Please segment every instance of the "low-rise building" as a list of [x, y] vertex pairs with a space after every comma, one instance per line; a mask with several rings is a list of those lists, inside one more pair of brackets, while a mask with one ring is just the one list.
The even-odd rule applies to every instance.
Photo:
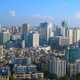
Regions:
[[9, 80], [9, 75], [10, 77], [9, 72], [9, 67], [7, 66], [0, 66], [0, 80]]

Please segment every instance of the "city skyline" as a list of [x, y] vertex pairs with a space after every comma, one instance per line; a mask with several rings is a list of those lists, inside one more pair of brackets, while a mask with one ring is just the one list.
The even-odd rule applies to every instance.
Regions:
[[80, 0], [0, 0], [0, 80], [80, 80], [80, 4]]
[[53, 22], [57, 24], [60, 24], [61, 21], [65, 19], [67, 22], [68, 20], [69, 25], [74, 26], [72, 25], [76, 26], [80, 25], [80, 8], [79, 4], [80, 2], [79, 0], [75, 1], [77, 0], [33, 0], [35, 1], [31, 0], [12, 0], [14, 1], [10, 0], [12, 1], [8, 0], [1, 0], [0, 3], [0, 24], [20, 24], [26, 22], [26, 23], [37, 24], [43, 21], [48, 21]]

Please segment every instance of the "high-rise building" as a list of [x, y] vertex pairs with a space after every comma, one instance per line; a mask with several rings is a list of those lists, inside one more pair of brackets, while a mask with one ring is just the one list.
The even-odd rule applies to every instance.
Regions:
[[73, 29], [68, 29], [68, 34], [69, 44], [73, 44], [74, 40], [73, 39], [74, 35], [73, 34]]
[[67, 37], [68, 31], [68, 25], [64, 20], [62, 23], [62, 35], [65, 37]]
[[56, 25], [56, 29], [54, 31], [54, 35], [57, 36], [61, 36], [62, 35], [61, 32], [61, 28], [57, 26]]
[[37, 33], [33, 33], [33, 47], [39, 47], [39, 33], [35, 32]]
[[0, 32], [0, 44], [4, 44], [8, 41], [10, 40], [10, 33], [8, 32]]
[[24, 38], [26, 46], [29, 47], [35, 47], [35, 48], [39, 47], [39, 33], [37, 32], [33, 32], [29, 33], [24, 33], [23, 37], [24, 35], [23, 39]]
[[50, 39], [49, 37], [48, 45], [50, 45], [52, 49], [58, 49], [59, 47], [59, 37], [51, 37]]
[[11, 39], [14, 40], [22, 39], [21, 38], [21, 33], [17, 32], [17, 33], [11, 35]]
[[25, 40], [22, 40], [22, 48], [25, 48]]
[[3, 56], [3, 45], [0, 45], [0, 56]]
[[73, 33], [73, 42], [76, 43], [77, 41], [77, 30], [78, 29], [74, 28]]
[[77, 31], [77, 43], [80, 39], [80, 28], [78, 28]]
[[80, 41], [80, 28], [74, 28], [73, 35], [73, 42], [75, 43], [79, 41]]
[[76, 73], [80, 73], [80, 59], [77, 59], [75, 63], [76, 67]]
[[77, 59], [74, 63], [70, 63], [69, 65], [70, 69], [70, 76], [77, 74], [79, 74], [80, 72], [80, 59]]
[[18, 28], [18, 32], [22, 32], [22, 27], [20, 25]]
[[64, 60], [62, 60], [54, 56], [53, 55], [52, 59], [49, 60], [49, 73], [54, 74], [58, 75], [56, 76], [58, 77], [62, 77], [66, 75], [66, 61]]
[[68, 46], [69, 42], [67, 41], [69, 41], [67, 37], [59, 36], [59, 45], [62, 46]]
[[22, 30], [23, 34], [25, 32], [30, 32], [31, 30], [31, 25], [29, 24], [23, 24], [22, 26]]
[[17, 30], [16, 26], [11, 26], [10, 32], [12, 33], [16, 33], [17, 31]]
[[52, 27], [53, 29], [53, 24], [51, 23], [44, 22], [46, 23], [40, 23], [40, 44], [43, 45], [41, 44], [46, 44], [46, 43], [52, 35], [52, 29], [53, 31]]
[[69, 64], [69, 68], [70, 78], [71, 76], [76, 74], [76, 67], [75, 63], [71, 63]]
[[0, 25], [0, 33], [1, 31], [1, 23]]

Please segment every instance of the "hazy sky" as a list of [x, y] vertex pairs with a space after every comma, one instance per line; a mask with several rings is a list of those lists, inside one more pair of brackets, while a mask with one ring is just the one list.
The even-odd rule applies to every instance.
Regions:
[[3, 24], [22, 24], [20, 23], [26, 22], [27, 24], [27, 22], [35, 24], [41, 21], [52, 21], [56, 23], [60, 23], [61, 21], [65, 19], [68, 20], [69, 24], [72, 25], [79, 25], [80, 23], [80, 0], [0, 0], [0, 23]]

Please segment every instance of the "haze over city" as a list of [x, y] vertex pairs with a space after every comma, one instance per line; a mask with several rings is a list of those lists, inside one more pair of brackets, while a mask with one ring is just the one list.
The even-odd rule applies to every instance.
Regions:
[[68, 25], [75, 26], [79, 26], [80, 24], [80, 0], [0, 0], [0, 24], [20, 24], [26, 22], [34, 25], [40, 23], [42, 21], [51, 21], [57, 24], [60, 24], [62, 20], [66, 19], [65, 20], [70, 24]]

